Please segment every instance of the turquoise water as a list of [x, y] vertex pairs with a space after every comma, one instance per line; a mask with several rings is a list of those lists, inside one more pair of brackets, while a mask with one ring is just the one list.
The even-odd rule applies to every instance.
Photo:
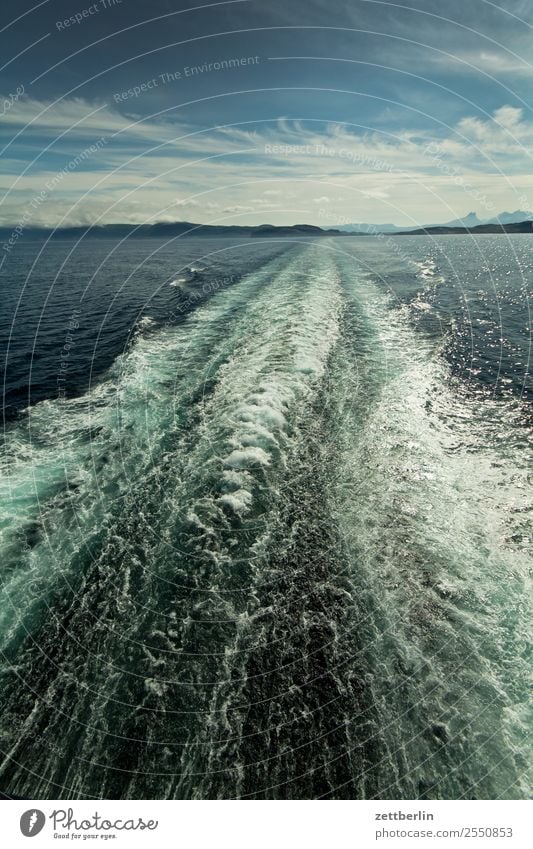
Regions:
[[3, 653], [0, 786], [3, 792], [30, 798], [522, 798], [528, 797], [528, 573], [531, 563], [529, 296], [533, 256], [528, 237], [332, 239], [295, 243], [193, 239], [164, 246], [152, 241], [117, 246], [95, 241], [75, 250], [65, 241], [46, 248], [28, 277], [38, 247], [30, 245], [8, 264], [3, 294], [7, 358], [3, 469], [0, 497], [2, 530], [1, 648]]

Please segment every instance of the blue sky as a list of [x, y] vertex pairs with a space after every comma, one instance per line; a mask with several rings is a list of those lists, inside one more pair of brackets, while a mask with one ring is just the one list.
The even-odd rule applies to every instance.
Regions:
[[533, 4], [527, 0], [470, 0], [385, 2], [381, 0], [235, 0], [223, 3], [116, 0], [47, 0], [35, 3], [4, 0], [1, 22], [0, 147], [2, 151], [0, 225], [60, 225], [175, 220], [222, 223], [317, 223], [332, 226], [353, 221], [390, 222], [407, 226], [449, 220], [474, 211], [486, 219], [501, 211], [533, 208]]

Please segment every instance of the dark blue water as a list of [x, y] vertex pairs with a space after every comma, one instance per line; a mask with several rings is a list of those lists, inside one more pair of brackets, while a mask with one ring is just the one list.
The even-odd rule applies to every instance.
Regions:
[[164, 244], [154, 240], [19, 243], [2, 268], [1, 343], [5, 376], [3, 476], [0, 490], [2, 563], [1, 649], [3, 654], [0, 789], [18, 796], [52, 798], [524, 798], [529, 794], [527, 732], [528, 574], [531, 564], [530, 442], [531, 438], [530, 311], [533, 250], [528, 236], [477, 237], [341, 238], [310, 241], [191, 239]]
[[[266, 258], [285, 250], [286, 244], [250, 244], [243, 250], [226, 240], [191, 239], [168, 244], [153, 240], [132, 240], [122, 243], [95, 239], [80, 242], [57, 240], [49, 244], [34, 242], [19, 246], [7, 260], [2, 271], [1, 314], [1, 347], [9, 356], [1, 362], [5, 372], [5, 416], [9, 418], [28, 405], [58, 394], [61, 387], [69, 396], [84, 391], [129, 344], [142, 318], [150, 317], [160, 324], [178, 322], [197, 303], [220, 289], [238, 282], [239, 276], [256, 267]], [[58, 387], [58, 378], [66, 374], [69, 378]], [[70, 344], [66, 358], [65, 343]], [[190, 303], [189, 293], [195, 297]]]

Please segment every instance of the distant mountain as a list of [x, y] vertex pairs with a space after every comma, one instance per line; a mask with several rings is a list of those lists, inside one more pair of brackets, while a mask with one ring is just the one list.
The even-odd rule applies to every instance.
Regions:
[[[518, 211], [514, 213], [503, 213], [497, 218], [487, 222], [480, 223], [476, 213], [471, 213], [464, 218], [444, 224], [434, 225], [408, 230], [391, 224], [385, 225], [346, 225], [333, 229], [325, 229], [318, 226], [305, 224], [279, 226], [267, 224], [253, 226], [233, 225], [208, 225], [185, 222], [156, 223], [151, 225], [113, 224], [98, 226], [80, 226], [56, 229], [44, 228], [27, 228], [17, 235], [15, 242], [22, 236], [28, 239], [61, 239], [100, 238], [118, 239], [135, 238], [174, 238], [182, 236], [207, 237], [226, 236], [259, 237], [289, 237], [356, 236], [384, 234], [391, 235], [447, 234], [468, 233], [493, 233], [504, 232], [533, 233], [533, 220], [506, 221], [520, 215], [527, 215]], [[9, 244], [15, 232], [14, 228], [0, 227], [0, 246]], [[353, 226], [361, 228], [357, 230], [346, 229]]]
[[474, 227], [490, 224], [503, 225], [523, 222], [531, 219], [533, 215], [521, 210], [517, 210], [514, 212], [503, 212], [492, 218], [486, 219], [480, 219], [474, 211], [463, 218], [450, 221], [443, 224], [431, 225], [427, 225], [433, 227], [461, 227], [470, 229]]
[[[204, 237], [213, 236], [239, 235], [254, 237], [305, 236], [327, 236], [344, 235], [337, 229], [324, 229], [318, 226], [305, 224], [280, 226], [268, 224], [253, 226], [227, 225], [208, 225], [185, 222], [172, 222], [149, 225], [119, 224], [111, 224], [99, 226], [81, 226], [56, 229], [46, 228], [27, 228], [22, 232], [28, 238], [45, 238], [49, 236], [54, 239], [60, 238], [75, 239], [83, 237], [118, 238], [171, 238], [184, 235]], [[14, 230], [3, 226], [0, 230], [0, 241], [8, 242]]]
[[503, 212], [494, 218], [482, 223], [496, 223], [505, 224], [518, 223], [533, 219], [533, 213], [528, 213], [521, 210], [517, 210], [511, 213], [507, 212]]
[[[417, 229], [442, 228], [472, 228], [489, 224], [503, 225], [517, 223], [533, 219], [533, 213], [528, 213], [522, 210], [517, 210], [513, 212], [503, 212], [491, 219], [480, 219], [475, 211], [468, 213], [465, 217], [438, 224], [429, 224]], [[387, 234], [404, 233], [408, 228], [388, 223], [384, 224], [355, 223], [338, 226], [339, 230], [345, 233], [373, 235], [379, 233]]]
[[[261, 225], [253, 227], [247, 227], [241, 228], [253, 236], [274, 236], [297, 235], [309, 235], [313, 236], [334, 235], [342, 235], [338, 229], [323, 229], [317, 225], [302, 225], [283, 226], [269, 225]], [[225, 230], [228, 228], [221, 228]]]
[[454, 220], [438, 225], [433, 224], [427, 226], [434, 227], [440, 226], [443, 227], [451, 228], [455, 227], [468, 228], [476, 227], [488, 222], [479, 219], [475, 212], [470, 212], [463, 218]]
[[379, 233], [391, 234], [403, 231], [406, 228], [400, 226], [388, 223], [388, 224], [355, 223], [351, 224], [341, 225], [337, 228], [342, 232], [351, 234], [372, 235]]
[[[376, 233], [391, 234], [403, 232], [407, 229], [405, 226], [400, 226], [389, 223], [382, 224], [353, 223], [355, 224], [342, 225], [338, 229], [347, 233], [354, 233], [371, 235]], [[424, 226], [427, 227], [466, 227], [468, 228], [481, 225], [490, 222], [480, 220], [475, 212], [471, 212], [462, 219], [457, 219], [441, 224], [430, 224]], [[522, 220], [528, 216], [524, 213], [522, 219], [515, 220]], [[509, 222], [500, 222], [504, 224]]]

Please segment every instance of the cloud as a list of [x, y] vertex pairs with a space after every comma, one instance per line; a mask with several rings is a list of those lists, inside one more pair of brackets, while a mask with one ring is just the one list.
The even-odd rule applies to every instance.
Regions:
[[506, 52], [498, 52], [494, 50], [482, 50], [478, 52], [462, 53], [458, 54], [459, 58], [473, 66], [473, 68], [478, 68], [496, 77], [503, 74], [507, 75], [516, 76], [533, 77], [533, 72], [532, 57], [522, 57]]
[[223, 209], [223, 213], [237, 214], [254, 211], [252, 206], [237, 205], [233, 205], [235, 206], [230, 206]]
[[[482, 187], [483, 195], [505, 197], [505, 205], [512, 208], [514, 185], [523, 191], [532, 185], [533, 124], [521, 109], [503, 102], [489, 117], [465, 114], [455, 125], [435, 136], [433, 127], [412, 130], [401, 126], [397, 115], [395, 129], [362, 130], [346, 124], [282, 120], [261, 122], [251, 135], [239, 127], [216, 127], [204, 132], [180, 122], [150, 118], [133, 123], [109, 106], [99, 107], [93, 102], [76, 99], [47, 109], [48, 102], [26, 101], [14, 104], [10, 112], [11, 130], [31, 121], [22, 134], [23, 144], [10, 146], [0, 184], [4, 196], [0, 205], [0, 223], [8, 226], [22, 220], [41, 225], [169, 220], [178, 217], [180, 208], [194, 210], [194, 220], [207, 221], [215, 214], [238, 215], [251, 222], [263, 209], [277, 209], [277, 216], [312, 221], [318, 206], [334, 205], [339, 214], [353, 218], [352, 209], [365, 198], [365, 220], [373, 209], [376, 219], [398, 220], [406, 209], [429, 209], [429, 204], [455, 201], [457, 216], [475, 207], [464, 186]], [[54, 177], [74, 155], [102, 135], [107, 143], [54, 184]], [[50, 180], [54, 186], [43, 203], [32, 209], [31, 201]], [[425, 220], [437, 220], [435, 211], [423, 216]]]
[[458, 122], [456, 129], [457, 139], [448, 139], [442, 149], [457, 159], [464, 157], [481, 156], [479, 166], [483, 167], [483, 157], [487, 160], [504, 159], [505, 171], [511, 171], [518, 167], [531, 167], [531, 153], [533, 145], [533, 122], [525, 120], [523, 109], [505, 105], [494, 111], [493, 115], [486, 119], [475, 117], [465, 117]]
[[494, 112], [494, 120], [501, 126], [507, 129], [512, 129], [513, 131], [522, 123], [523, 115], [523, 109], [510, 106], [503, 106]]
[[426, 73], [440, 71], [445, 74], [462, 75], [481, 74], [491, 77], [497, 82], [502, 78], [506, 78], [507, 83], [513, 83], [513, 78], [527, 79], [533, 76], [533, 56], [528, 48], [528, 56], [521, 56], [513, 52], [503, 49], [462, 49], [451, 46], [449, 51], [417, 49], [417, 66], [426, 68]]
[[383, 199], [390, 197], [390, 193], [384, 189], [376, 187], [371, 189], [361, 190], [361, 194], [366, 198]]

